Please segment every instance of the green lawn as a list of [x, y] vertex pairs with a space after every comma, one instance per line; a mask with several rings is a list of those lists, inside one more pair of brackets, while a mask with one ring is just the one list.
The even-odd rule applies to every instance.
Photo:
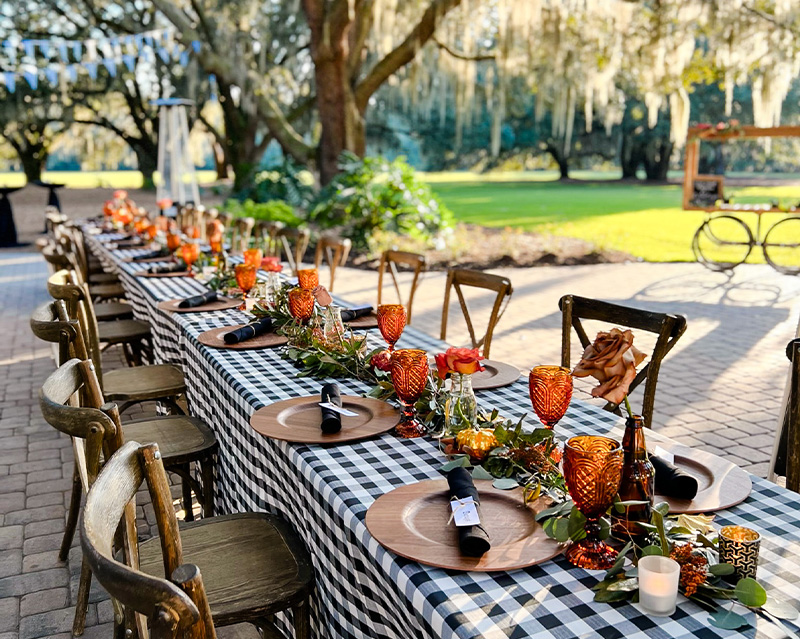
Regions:
[[[47, 182], [66, 184], [70, 188], [103, 188], [126, 189], [137, 189], [143, 187], [143, 177], [140, 171], [44, 171], [42, 179]], [[12, 187], [23, 186], [26, 182], [23, 172], [0, 172], [0, 186]], [[216, 180], [216, 171], [199, 170], [197, 174], [198, 182], [202, 184], [210, 184]]]
[[[496, 178], [485, 179], [475, 174], [431, 174], [425, 177], [461, 222], [497, 227], [514, 227], [589, 240], [603, 248], [620, 250], [649, 261], [694, 261], [690, 243], [694, 233], [705, 217], [703, 213], [681, 210], [681, 186], [650, 186], [615, 183], [564, 184], [537, 180], [507, 181]], [[736, 195], [738, 202], [765, 202], [775, 198], [800, 198], [800, 187], [779, 186], [738, 189]], [[755, 249], [747, 261], [763, 262], [763, 256]], [[755, 215], [745, 213], [744, 219], [750, 224], [754, 223]]]

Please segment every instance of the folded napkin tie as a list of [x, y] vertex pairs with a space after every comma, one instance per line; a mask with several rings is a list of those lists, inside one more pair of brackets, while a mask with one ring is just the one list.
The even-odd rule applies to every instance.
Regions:
[[[341, 415], [336, 411], [325, 407], [321, 407], [321, 413], [322, 417], [321, 426], [321, 430], [327, 434], [333, 434], [341, 431]], [[326, 383], [321, 390], [321, 401], [324, 403], [330, 403], [341, 408], [342, 403], [339, 391], [338, 385], [334, 383]]]
[[649, 458], [655, 469], [655, 489], [658, 494], [664, 496], [678, 499], [693, 500], [698, 491], [698, 483], [696, 478], [690, 474], [677, 467], [673, 464], [657, 456], [650, 454]]
[[272, 331], [273, 322], [272, 318], [266, 317], [224, 334], [223, 339], [226, 344], [236, 344], [270, 332]]
[[[482, 524], [477, 526], [457, 526], [460, 550], [465, 556], [480, 557], [491, 548], [489, 536]], [[463, 499], [468, 497], [472, 497], [480, 519], [480, 501], [478, 492], [474, 485], [471, 474], [463, 467], [457, 467], [450, 471], [447, 476], [449, 488], [449, 493], [451, 498]]]
[[181, 263], [175, 263], [165, 266], [161, 266], [151, 267], [148, 272], [151, 274], [164, 274], [178, 272], [182, 272], [187, 270], [185, 264]]
[[341, 312], [342, 322], [348, 322], [360, 317], [368, 316], [373, 310], [373, 306], [368, 305], [347, 309], [343, 309]]
[[131, 258], [131, 262], [137, 262], [145, 260], [149, 260], [154, 258], [163, 256], [165, 259], [169, 256], [165, 254], [160, 250], [154, 250]]
[[178, 305], [179, 308], [195, 308], [212, 302], [216, 302], [218, 298], [216, 291], [209, 291], [199, 295], [189, 297], [181, 301]]

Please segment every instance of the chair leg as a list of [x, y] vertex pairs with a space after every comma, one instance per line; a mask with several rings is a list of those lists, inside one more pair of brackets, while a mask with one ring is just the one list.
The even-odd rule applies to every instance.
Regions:
[[214, 517], [214, 456], [210, 455], [201, 462], [201, 467], [203, 494], [203, 518]]
[[170, 415], [184, 415], [186, 414], [179, 405], [174, 397], [167, 397], [157, 400], [168, 407]]
[[79, 471], [76, 463], [74, 467], [73, 476], [73, 481], [67, 520], [59, 554], [59, 561], [66, 561], [68, 557], [69, 552], [77, 525], [81, 502], [83, 489]]
[[[194, 521], [194, 517], [192, 507], [192, 493], [190, 483], [186, 477], [182, 477], [181, 480], [182, 492], [182, 496], [185, 514], [185, 521]], [[184, 471], [188, 476], [191, 472], [191, 468], [189, 464], [183, 466]]]
[[76, 610], [73, 625], [73, 636], [79, 636], [83, 634], [85, 627], [86, 618], [88, 609], [91, 581], [91, 570], [88, 563], [85, 558], [82, 561], [81, 572], [76, 604]]
[[293, 613], [293, 621], [296, 639], [310, 639], [311, 635], [310, 624], [310, 611], [309, 598], [307, 597], [292, 607]]

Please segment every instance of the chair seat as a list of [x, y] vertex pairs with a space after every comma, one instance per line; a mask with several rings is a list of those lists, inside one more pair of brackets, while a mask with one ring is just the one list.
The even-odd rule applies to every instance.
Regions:
[[99, 341], [112, 344], [145, 338], [151, 334], [151, 326], [146, 322], [138, 320], [120, 320], [118, 321], [109, 321], [98, 324], [98, 331]]
[[101, 322], [103, 321], [123, 319], [132, 319], [133, 313], [133, 309], [130, 304], [119, 302], [108, 302], [104, 303], [99, 303], [94, 305], [96, 319]]
[[100, 272], [102, 273], [91, 274], [89, 277], [89, 281], [90, 285], [94, 285], [115, 284], [119, 283], [119, 279], [116, 274], [112, 273]]
[[129, 441], [136, 441], [142, 444], [153, 442], [157, 443], [166, 465], [187, 463], [196, 459], [198, 454], [204, 451], [212, 452], [217, 446], [216, 438], [212, 430], [200, 420], [193, 417], [176, 415], [170, 416], [129, 421], [123, 424], [124, 438]]
[[89, 290], [90, 294], [93, 299], [110, 299], [125, 298], [125, 290], [120, 283], [112, 283], [110, 284], [98, 284], [89, 286]]
[[185, 380], [182, 372], [177, 367], [166, 364], [117, 369], [103, 374], [103, 392], [106, 400], [121, 402], [137, 400], [144, 401], [183, 394], [186, 389]]
[[[194, 564], [199, 567], [209, 602], [214, 624], [222, 626], [260, 618], [285, 609], [302, 600], [313, 587], [313, 573], [310, 556], [300, 540], [287, 523], [274, 516], [258, 513], [242, 513], [210, 518], [179, 525], [184, 563]], [[151, 538], [140, 544], [140, 567], [143, 572], [164, 577], [164, 569], [159, 538]]]

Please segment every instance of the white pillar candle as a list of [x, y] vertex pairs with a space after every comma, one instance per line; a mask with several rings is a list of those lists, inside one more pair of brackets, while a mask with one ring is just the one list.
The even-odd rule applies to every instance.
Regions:
[[673, 614], [676, 608], [680, 571], [680, 566], [675, 560], [659, 555], [650, 555], [640, 559], [638, 563], [639, 595], [639, 605], [647, 612], [655, 616], [669, 616]]

